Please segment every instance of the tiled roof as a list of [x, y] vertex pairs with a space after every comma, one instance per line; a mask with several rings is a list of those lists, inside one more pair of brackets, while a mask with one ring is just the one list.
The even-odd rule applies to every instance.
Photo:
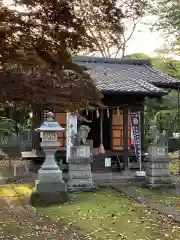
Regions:
[[[167, 84], [168, 85], [175, 84], [179, 81], [177, 79], [172, 77], [167, 74], [164, 73], [158, 69], [157, 69], [149, 64], [145, 64], [141, 65], [138, 65], [134, 66], [130, 65], [129, 66], [128, 70], [132, 73], [134, 77], [140, 76], [146, 80], [147, 81], [154, 84], [161, 85], [162, 83], [162, 86]], [[143, 67], [143, 71], [142, 69]]]
[[165, 84], [177, 81], [175, 78], [170, 77], [167, 75], [162, 73], [158, 70], [152, 67], [149, 62], [145, 60], [133, 59], [114, 59], [110, 58], [92, 57], [78, 56], [73, 58], [73, 62], [79, 65], [86, 67], [88, 72], [90, 73], [93, 80], [98, 89], [103, 91], [122, 92], [127, 92], [158, 93], [162, 93], [166, 91], [156, 86], [154, 85], [160, 82]]

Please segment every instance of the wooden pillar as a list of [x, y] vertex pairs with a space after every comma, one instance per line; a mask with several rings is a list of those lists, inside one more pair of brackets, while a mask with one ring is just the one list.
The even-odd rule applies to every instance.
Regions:
[[141, 134], [141, 147], [142, 151], [146, 150], [144, 148], [144, 109], [141, 109], [140, 116], [140, 120]]
[[128, 170], [129, 167], [128, 164], [129, 166], [128, 161], [128, 153], [129, 149], [128, 148], [129, 144], [128, 133], [128, 106], [126, 107], [124, 107], [123, 112], [123, 148], [124, 148], [123, 150], [124, 154], [123, 158], [125, 166], [125, 170]]
[[35, 149], [38, 153], [40, 150], [40, 133], [35, 131], [36, 128], [40, 126], [41, 122], [40, 118], [41, 108], [40, 106], [38, 110], [37, 106], [36, 108], [33, 108], [33, 112], [32, 125], [32, 149]]
[[110, 123], [109, 134], [109, 149], [113, 149], [113, 136], [112, 132], [113, 120], [113, 111], [111, 108], [110, 112], [110, 116], [109, 119]]

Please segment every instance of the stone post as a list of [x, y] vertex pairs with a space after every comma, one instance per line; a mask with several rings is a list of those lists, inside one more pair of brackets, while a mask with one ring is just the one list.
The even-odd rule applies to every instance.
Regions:
[[71, 152], [69, 160], [69, 171], [68, 190], [71, 192], [79, 192], [92, 191], [95, 189], [92, 178], [91, 167], [90, 147], [91, 146], [81, 145], [79, 146], [72, 146], [71, 148]]
[[148, 149], [148, 155], [147, 159], [148, 161], [146, 167], [146, 186], [150, 188], [170, 187], [174, 187], [173, 186], [171, 175], [169, 169], [169, 165], [168, 150], [167, 146], [159, 144], [152, 144]]
[[31, 202], [33, 205], [37, 204], [50, 204], [55, 203], [66, 202], [68, 198], [67, 187], [66, 183], [62, 179], [62, 172], [59, 167], [56, 163], [54, 156], [58, 146], [61, 144], [57, 140], [57, 136], [56, 132], [59, 132], [64, 130], [53, 118], [54, 114], [50, 112], [47, 115], [47, 120], [42, 124], [40, 128], [36, 129], [36, 131], [44, 133], [43, 134], [41, 146], [46, 156], [45, 160], [38, 172], [38, 180], [35, 181], [35, 190], [31, 196]]

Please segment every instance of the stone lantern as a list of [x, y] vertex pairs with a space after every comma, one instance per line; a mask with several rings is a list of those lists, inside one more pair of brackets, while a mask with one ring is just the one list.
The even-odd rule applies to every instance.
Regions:
[[35, 190], [31, 196], [31, 200], [32, 204], [41, 204], [65, 202], [68, 200], [67, 185], [62, 179], [62, 172], [59, 167], [56, 163], [54, 155], [56, 151], [60, 144], [57, 140], [57, 133], [65, 130], [61, 127], [58, 122], [54, 121], [54, 114], [50, 111], [47, 115], [47, 119], [40, 127], [35, 130], [42, 133], [42, 141], [41, 146], [46, 155], [45, 160], [38, 172], [38, 180], [35, 181]]

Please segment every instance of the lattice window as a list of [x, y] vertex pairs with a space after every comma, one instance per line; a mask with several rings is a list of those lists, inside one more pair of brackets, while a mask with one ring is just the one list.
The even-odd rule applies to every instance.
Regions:
[[41, 116], [40, 117], [42, 122], [46, 120], [47, 120], [47, 114], [49, 111], [53, 111], [49, 108], [48, 109], [44, 109], [41, 113]]

